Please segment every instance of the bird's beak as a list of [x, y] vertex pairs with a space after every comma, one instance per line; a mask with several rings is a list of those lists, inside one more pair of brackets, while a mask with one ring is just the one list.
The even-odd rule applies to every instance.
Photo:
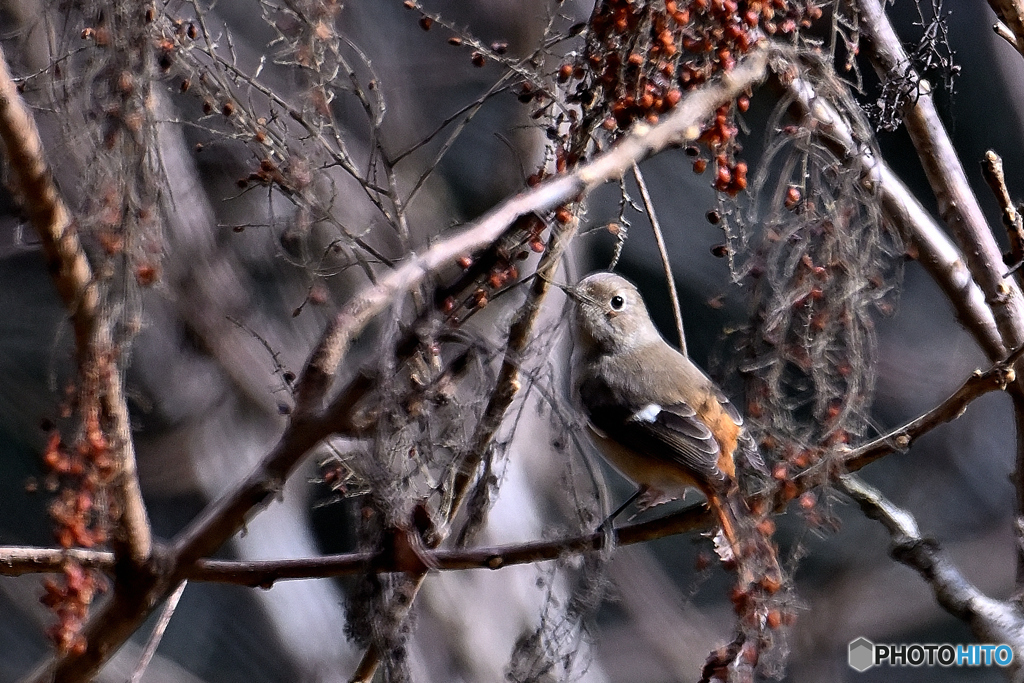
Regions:
[[589, 298], [579, 292], [575, 287], [561, 284], [538, 274], [538, 277], [542, 277], [548, 284], [561, 290], [572, 300], [575, 302], [580, 303], [589, 299]]

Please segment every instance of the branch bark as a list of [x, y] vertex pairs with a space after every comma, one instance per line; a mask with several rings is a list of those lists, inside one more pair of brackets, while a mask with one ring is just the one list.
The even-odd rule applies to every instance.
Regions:
[[931, 588], [938, 602], [945, 610], [968, 624], [977, 638], [983, 642], [1006, 643], [1014, 649], [1013, 662], [1010, 666], [1012, 680], [1020, 680], [1022, 672], [1021, 658], [1024, 654], [1024, 619], [1015, 605], [986, 596], [964, 577], [935, 540], [922, 536], [914, 516], [890, 502], [876, 489], [867, 484], [855, 475], [844, 475], [837, 483], [838, 487], [859, 504], [865, 515], [880, 522], [888, 531], [892, 539], [891, 553], [894, 559], [917, 571]]
[[991, 391], [1004, 390], [1017, 380], [1014, 366], [1024, 353], [1024, 347], [1019, 347], [1004, 361], [998, 363], [985, 372], [976, 371], [956, 392], [932, 410], [883, 436], [848, 452], [842, 458], [848, 471], [855, 471], [896, 450], [904, 451], [910, 447], [914, 440], [943, 423], [952, 421], [962, 415], [968, 404], [980, 396]]
[[939, 205], [940, 214], [959, 243], [970, 270], [992, 309], [1005, 346], [1016, 349], [1024, 340], [1024, 299], [1015, 281], [1002, 277], [1005, 271], [1000, 250], [936, 109], [929, 85], [916, 73], [893, 27], [878, 0], [858, 0], [862, 31], [871, 43], [871, 56], [881, 79], [907, 79], [916, 89], [913, 100], [904, 108], [905, 123]]
[[1019, 0], [989, 0], [989, 4], [996, 13], [1001, 21], [997, 22], [993, 27], [996, 33], [1002, 37], [1024, 57], [1024, 3]]
[[764, 77], [767, 65], [767, 51], [761, 50], [747, 56], [722, 80], [692, 93], [679, 103], [675, 110], [654, 126], [640, 123], [613, 148], [573, 172], [555, 177], [504, 202], [478, 221], [432, 247], [421, 255], [412, 254], [408, 260], [370, 288], [353, 298], [334, 318], [311, 357], [298, 388], [298, 412], [314, 410], [329, 389], [332, 379], [355, 337], [398, 295], [417, 285], [430, 273], [463, 254], [472, 252], [496, 240], [519, 216], [547, 211], [590, 192], [606, 182], [620, 178], [637, 162], [668, 147], [695, 140], [699, 133], [699, 125], [715, 107], [732, 98]]
[[[747, 56], [734, 71], [710, 87], [692, 93], [667, 117], [654, 127], [640, 123], [609, 152], [571, 172], [555, 178], [538, 187], [553, 186], [577, 178], [569, 187], [577, 190], [558, 195], [558, 201], [541, 209], [546, 210], [570, 202], [579, 201], [600, 184], [621, 178], [642, 159], [669, 146], [695, 140], [699, 133], [699, 124], [719, 106], [763, 78], [767, 67], [767, 52], [759, 51]], [[499, 377], [471, 441], [471, 446], [461, 457], [461, 467], [453, 485], [454, 495], [450, 520], [456, 516], [470, 492], [472, 484], [510, 405], [518, 392], [521, 358], [532, 337], [532, 331], [563, 252], [575, 234], [579, 222], [574, 218], [571, 223], [553, 233], [528, 296], [511, 328]], [[380, 662], [380, 653], [374, 645], [366, 651], [350, 680], [354, 683], [368, 683], [375, 674]], [[425, 571], [412, 577], [406, 595], [411, 596], [403, 605], [403, 617], [411, 608], [426, 576]], [[506, 218], [506, 223], [487, 241], [493, 241], [516, 219], [528, 212], [521, 211]], [[325, 368], [331, 368], [331, 342], [316, 351], [324, 354]]]
[[875, 156], [870, 148], [856, 142], [848, 124], [826, 100], [818, 96], [812, 84], [802, 79], [793, 78], [788, 86], [797, 103], [805, 113], [817, 121], [821, 130], [847, 155], [859, 163], [866, 177], [879, 183], [884, 217], [896, 226], [903, 238], [918, 250], [920, 262], [939, 285], [955, 309], [958, 319], [974, 336], [991, 361], [995, 362], [1005, 357], [1006, 350], [985, 295], [974, 280], [959, 251], [916, 198], [887, 165]]

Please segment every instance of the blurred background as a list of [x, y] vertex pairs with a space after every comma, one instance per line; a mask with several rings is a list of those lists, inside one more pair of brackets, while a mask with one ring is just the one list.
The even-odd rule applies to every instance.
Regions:
[[[260, 188], [240, 192], [237, 181], [251, 173], [252, 155], [206, 126], [201, 100], [181, 91], [180, 80], [170, 77], [153, 87], [164, 188], [163, 274], [158, 286], [140, 293], [141, 329], [133, 345], [127, 380], [144, 494], [157, 536], [168, 539], [207, 503], [246, 475], [284, 428], [282, 378], [254, 330], [274, 349], [283, 368], [299, 372], [330, 311], [367, 282], [359, 269], [340, 263], [328, 278], [309, 275], [326, 238], [306, 234], [297, 244], [286, 216], [294, 208]], [[941, 610], [917, 574], [888, 558], [889, 536], [838, 495], [829, 503], [839, 523], [834, 531], [808, 528], [796, 513], [781, 518], [779, 540], [793, 563], [801, 614], [791, 633], [787, 681], [1000, 680], [998, 670], [904, 668], [855, 673], [846, 664], [846, 644], [861, 635], [875, 642], [971, 643], [968, 627]], [[532, 678], [649, 683], [695, 679], [708, 652], [731, 639], [730, 577], [718, 566], [698, 571], [698, 555], [710, 551], [710, 540], [694, 534], [616, 549], [601, 570], [608, 582], [604, 599], [573, 633], [577, 658]], [[280, 582], [268, 591], [199, 583], [188, 586], [145, 681], [346, 681], [361, 653], [345, 636], [345, 602], [350, 580]], [[55, 416], [72, 364], [72, 335], [33, 234], [5, 189], [0, 205], [0, 545], [52, 544], [40, 454], [46, 435], [39, 423]], [[994, 393], [975, 402], [962, 418], [863, 471], [864, 478], [916, 515], [924, 533], [939, 540], [969, 579], [993, 598], [1007, 598], [1014, 584], [1013, 425], [1008, 397]], [[510, 660], [517, 643], [554, 615], [551, 597], [568, 591], [562, 570], [546, 564], [432, 575], [418, 602], [408, 661], [413, 681], [496, 681], [531, 665]], [[339, 30], [365, 53], [388, 104], [383, 130], [390, 150], [404, 150], [486, 92], [503, 74], [496, 63], [474, 68], [468, 50], [450, 45], [445, 31], [423, 31], [401, 2], [348, 2], [337, 19]], [[988, 148], [1003, 155], [1011, 194], [1024, 188], [1022, 58], [992, 32], [993, 13], [981, 3], [950, 2], [949, 40], [961, 69], [953, 92], [942, 94], [942, 112], [993, 227], [1000, 225], [998, 212], [977, 165]], [[729, 351], [723, 332], [745, 321], [744, 292], [731, 283], [727, 265], [710, 251], [724, 237], [704, 216], [717, 202], [708, 177], [695, 175], [683, 150], [673, 150], [643, 164], [677, 277], [691, 356], [706, 368]], [[986, 361], [926, 272], [913, 261], [906, 266], [899, 308], [879, 322], [878, 382], [872, 420], [882, 432], [936, 405]], [[487, 101], [450, 149], [410, 210], [410, 224], [420, 245], [518, 191], [541, 158], [543, 131], [531, 125], [530, 110], [507, 91]], [[546, 398], [529, 393], [500, 463], [498, 496], [478, 544], [507, 543], [555, 535], [572, 527], [565, 482], [583, 482], [590, 466], [607, 481], [606, 507], [628, 497], [631, 487], [591, 455], [560, 447]], [[335, 501], [310, 461], [292, 478], [282, 496], [223, 551], [225, 557], [273, 559], [352, 550], [354, 504]], [[487, 43], [505, 41], [512, 55], [531, 53], [553, 11], [565, 25], [585, 21], [593, 4], [584, 1], [434, 0], [428, 7]], [[0, 681], [15, 681], [47, 654], [48, 611], [39, 604], [40, 576], [0, 579]], [[56, 4], [19, 0], [0, 3], [1, 42], [17, 75], [41, 74], [69, 45], [53, 38], [68, 30]], [[76, 113], [48, 105], [46, 78], [30, 80], [25, 95], [34, 104], [59, 184], [74, 207], [88, 203], [79, 182], [88, 169], [72, 135]], [[645, 216], [630, 209], [631, 225], [618, 270], [639, 284], [668, 339], [675, 338], [664, 278]], [[607, 186], [592, 197], [563, 275], [568, 282], [611, 262], [615, 239], [603, 226], [619, 218], [619, 188]], [[276, 35], [249, 2], [223, 0], [207, 12], [208, 24], [229, 32], [239, 65], [253, 72]], [[934, 214], [934, 203], [909, 141], [898, 131], [878, 136], [883, 155]], [[552, 343], [545, 364], [562, 392], [567, 347], [561, 295], [551, 297], [540, 334]], [[377, 224], [363, 197], [339, 180], [333, 212], [356, 233], [372, 235]], [[768, 90], [754, 98], [742, 155], [755, 169], [773, 96]], [[123, 682], [137, 662], [149, 625], [107, 666], [99, 680]], [[508, 325], [513, 303], [492, 305], [473, 322], [480, 335], [493, 337]], [[367, 145], [357, 103], [339, 99], [336, 116], [351, 125], [351, 145]], [[268, 63], [260, 79], [286, 95], [302, 86], [287, 69]], [[914, 6], [903, 1], [888, 9], [905, 37], [918, 36]], [[361, 339], [354, 359], [371, 364], [380, 327]]]

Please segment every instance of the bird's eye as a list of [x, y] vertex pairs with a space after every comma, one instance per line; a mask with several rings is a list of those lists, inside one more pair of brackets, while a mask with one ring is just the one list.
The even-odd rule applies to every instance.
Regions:
[[616, 311], [621, 310], [626, 302], [623, 297], [619, 295], [616, 295], [611, 298], [610, 303], [611, 308]]

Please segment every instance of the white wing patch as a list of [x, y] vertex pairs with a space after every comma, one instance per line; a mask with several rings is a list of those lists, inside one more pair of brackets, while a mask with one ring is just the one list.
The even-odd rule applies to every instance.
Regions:
[[662, 411], [662, 406], [652, 403], [647, 405], [633, 415], [630, 420], [652, 423], [656, 422], [658, 416]]

